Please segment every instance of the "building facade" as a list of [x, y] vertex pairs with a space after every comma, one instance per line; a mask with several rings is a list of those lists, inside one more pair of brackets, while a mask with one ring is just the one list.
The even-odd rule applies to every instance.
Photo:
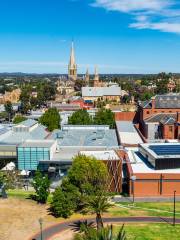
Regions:
[[152, 140], [157, 139], [179, 139], [180, 137], [180, 114], [179, 116], [180, 110], [180, 94], [168, 94], [164, 95], [158, 95], [154, 97], [152, 97], [150, 101], [140, 102], [138, 105], [138, 109], [137, 113], [139, 125], [141, 131], [145, 138]]

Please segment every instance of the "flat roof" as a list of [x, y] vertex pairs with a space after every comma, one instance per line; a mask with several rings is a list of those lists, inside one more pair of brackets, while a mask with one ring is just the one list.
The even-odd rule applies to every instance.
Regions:
[[138, 148], [125, 148], [126, 151], [128, 155], [130, 162], [132, 168], [133, 174], [140, 173], [173, 173], [180, 174], [180, 168], [176, 169], [171, 169], [159, 170], [155, 170], [155, 169], [146, 158], [141, 155]]
[[45, 140], [41, 141], [35, 140], [28, 140], [24, 142], [17, 147], [32, 147], [36, 148], [35, 147], [45, 148], [49, 148], [56, 142], [53, 140]]
[[[59, 146], [55, 153], [53, 155], [52, 159], [47, 162], [51, 162], [68, 163], [72, 163], [72, 159], [77, 155], [82, 152], [90, 153], [94, 152], [111, 152], [111, 149], [109, 149], [102, 147], [96, 147], [78, 146], [75, 147], [71, 146]], [[119, 157], [117, 156], [118, 158], [116, 159], [119, 159]], [[105, 160], [107, 159], [102, 159]]]
[[91, 129], [86, 129], [82, 127], [82, 128], [73, 129], [65, 130], [58, 130], [54, 131], [48, 139], [52, 139], [57, 140], [59, 147], [63, 146], [78, 147], [83, 146], [83, 147], [87, 146], [98, 147], [105, 147], [103, 148], [110, 147], [118, 147], [118, 142], [116, 132], [114, 129], [104, 128], [106, 129], [97, 129], [95, 128]]
[[116, 125], [120, 140], [122, 144], [139, 145], [137, 144], [143, 143], [143, 142], [140, 136], [134, 126], [134, 124], [130, 121], [116, 121]]
[[92, 157], [94, 157], [98, 160], [119, 160], [119, 156], [117, 154], [114, 150], [96, 151], [93, 151], [94, 150], [90, 151], [80, 151], [80, 154]]
[[180, 143], [173, 142], [175, 143], [154, 143], [150, 144], [146, 143], [144, 144], [140, 144], [140, 147], [150, 154], [153, 158], [157, 159], [160, 158], [165, 158], [163, 159], [170, 158], [180, 158]]

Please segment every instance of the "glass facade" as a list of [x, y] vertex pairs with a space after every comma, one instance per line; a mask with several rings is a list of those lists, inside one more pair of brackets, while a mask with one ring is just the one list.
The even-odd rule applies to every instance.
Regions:
[[21, 170], [37, 170], [39, 163], [40, 160], [50, 160], [50, 152], [49, 148], [27, 147], [18, 147], [17, 153], [18, 157], [18, 169]]

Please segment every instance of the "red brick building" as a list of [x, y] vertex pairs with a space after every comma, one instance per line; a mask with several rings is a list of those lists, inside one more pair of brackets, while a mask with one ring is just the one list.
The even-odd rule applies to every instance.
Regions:
[[138, 114], [139, 127], [142, 133], [146, 138], [151, 140], [158, 139], [179, 139], [180, 137], [180, 94], [169, 94], [165, 95], [158, 95], [152, 98], [148, 101], [143, 102], [139, 102], [137, 116]]
[[[124, 181], [126, 184], [126, 190], [129, 196], [142, 197], [172, 197], [175, 190], [178, 197], [180, 194], [180, 168], [168, 169], [164, 165], [164, 169], [156, 169], [150, 164], [152, 163], [141, 154], [138, 148], [127, 148], [125, 152], [121, 151], [121, 155], [124, 160], [123, 168], [125, 172], [124, 175]], [[165, 157], [162, 162], [167, 160]]]

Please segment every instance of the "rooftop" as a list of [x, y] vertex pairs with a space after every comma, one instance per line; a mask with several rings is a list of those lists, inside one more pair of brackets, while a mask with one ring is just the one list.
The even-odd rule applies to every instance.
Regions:
[[54, 143], [55, 145], [55, 141], [53, 140], [45, 140], [41, 141], [37, 140], [26, 140], [26, 141], [19, 145], [19, 147], [30, 147], [34, 148], [32, 147], [37, 148], [35, 147], [42, 148], [50, 148]]
[[82, 90], [82, 96], [85, 97], [95, 97], [112, 96], [121, 96], [121, 87], [113, 86], [109, 87], [83, 87]]
[[28, 119], [14, 126], [17, 127], [21, 126], [30, 128], [31, 127], [38, 123], [38, 122], [32, 119]]
[[[169, 93], [171, 94], [159, 95], [155, 96], [155, 100], [154, 98], [155, 104], [155, 108], [160, 109], [180, 109], [180, 93], [175, 93], [177, 94]], [[146, 101], [139, 103], [143, 108], [150, 109], [152, 108], [152, 99], [148, 101]]]
[[116, 121], [116, 125], [120, 141], [122, 144], [137, 145], [140, 143], [144, 143], [143, 142], [134, 125], [131, 121]]
[[113, 129], [109, 129], [109, 125], [64, 125], [61, 130], [57, 130], [53, 131], [51, 135], [49, 135], [48, 139], [52, 139], [57, 140], [60, 147], [64, 146], [77, 147], [86, 147], [84, 146], [90, 147], [88, 146], [95, 147], [118, 147], [118, 142], [116, 134], [116, 131]]
[[127, 153], [129, 158], [130, 164], [132, 168], [133, 174], [144, 173], [161, 173], [161, 174], [165, 173], [169, 173], [180, 174], [180, 168], [172, 169], [155, 170], [155, 166], [154, 168], [144, 156], [140, 153], [138, 148], [126, 148]]
[[80, 154], [96, 158], [98, 160], [118, 160], [119, 158], [119, 157], [115, 151], [113, 150], [97, 151], [93, 151], [94, 150], [90, 151], [80, 151]]
[[173, 157], [174, 158], [180, 158], [180, 143], [154, 143], [150, 144], [146, 143], [147, 144], [140, 144], [140, 148], [147, 152], [149, 154], [155, 159], [161, 158], [168, 159]]
[[37, 127], [36, 127], [30, 131], [17, 131], [9, 130], [7, 133], [0, 136], [1, 144], [16, 144], [16, 145], [21, 143], [27, 140], [42, 140], [46, 138], [49, 134], [50, 133], [46, 131], [46, 127], [45, 127], [42, 125], [38, 124]]
[[167, 113], [158, 113], [160, 114], [156, 114], [146, 119], [145, 120], [146, 123], [158, 123], [160, 122], [164, 124], [173, 124], [175, 123], [177, 118], [177, 114], [169, 113], [165, 114]]

